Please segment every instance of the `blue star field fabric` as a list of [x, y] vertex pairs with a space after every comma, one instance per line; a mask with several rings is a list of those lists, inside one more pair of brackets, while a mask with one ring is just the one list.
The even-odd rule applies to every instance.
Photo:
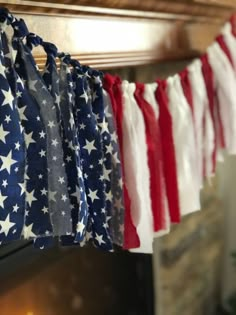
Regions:
[[[34, 246], [42, 249], [53, 245], [56, 235], [62, 245], [76, 245], [84, 246], [89, 240], [95, 246], [107, 251], [113, 251], [113, 243], [122, 246], [123, 242], [124, 208], [122, 190], [122, 179], [119, 150], [111, 107], [102, 88], [102, 73], [81, 65], [67, 54], [59, 54], [55, 45], [45, 42], [38, 36], [29, 32], [23, 20], [17, 19], [4, 9], [0, 11], [0, 27], [1, 31], [0, 52], [0, 178], [0, 243], [22, 238], [34, 240]], [[32, 54], [32, 49], [39, 45], [43, 47], [47, 55], [46, 66], [41, 76]], [[4, 30], [9, 27], [13, 27], [13, 35], [11, 39]], [[60, 59], [60, 71], [57, 70], [56, 57]]]
[[91, 76], [92, 86], [92, 109], [95, 116], [102, 143], [103, 157], [103, 175], [100, 179], [104, 181], [105, 199], [106, 219], [107, 229], [109, 226], [109, 221], [111, 218], [112, 195], [111, 186], [111, 181], [112, 159], [112, 152], [113, 150], [111, 142], [111, 136], [108, 130], [108, 124], [105, 115], [103, 100], [102, 87], [102, 83], [100, 75], [98, 72], [93, 71]]
[[112, 199], [111, 208], [111, 218], [109, 221], [109, 225], [111, 236], [113, 241], [116, 245], [123, 246], [124, 238], [124, 215], [125, 211], [124, 204], [123, 188], [122, 173], [122, 169], [121, 165], [119, 145], [118, 140], [114, 118], [112, 107], [109, 96], [105, 90], [103, 90], [103, 100], [100, 101], [104, 103], [104, 108], [105, 118], [107, 122], [107, 129], [105, 128], [107, 135], [110, 135], [110, 141], [112, 148], [112, 152], [111, 157], [112, 161], [110, 178], [111, 184]]
[[[24, 183], [21, 183], [21, 194], [26, 194], [25, 216], [24, 220], [23, 237], [26, 239], [33, 238], [40, 236], [52, 235], [52, 227], [48, 210], [48, 172], [46, 155], [41, 152], [45, 153], [47, 149], [46, 132], [38, 106], [32, 97], [28, 92], [18, 74], [25, 78], [24, 68], [17, 55], [15, 66], [14, 63], [11, 52], [11, 46], [7, 46], [7, 42], [5, 39], [5, 48], [9, 57], [6, 60], [8, 61], [9, 69], [7, 76], [12, 87], [16, 84], [16, 102], [20, 117], [20, 121], [22, 126], [26, 149], [26, 163]], [[19, 150], [19, 144], [15, 145]], [[17, 206], [14, 211], [18, 211]], [[16, 73], [15, 68], [16, 68], [18, 73]]]
[[64, 164], [63, 157], [62, 142], [60, 134], [60, 126], [58, 120], [58, 114], [56, 108], [59, 95], [58, 94], [55, 103], [39, 73], [30, 49], [25, 45], [21, 39], [15, 37], [18, 47], [18, 55], [22, 64], [23, 62], [26, 77], [24, 79], [31, 95], [35, 100], [39, 106], [42, 119], [46, 129], [47, 137], [47, 152], [41, 152], [41, 154], [47, 156], [48, 168], [48, 184], [49, 188], [48, 192], [49, 206], [49, 212], [53, 229], [53, 235], [57, 236], [64, 235], [72, 232], [72, 227], [70, 213], [70, 205], [67, 187], [67, 179]]
[[[65, 65], [61, 68], [62, 74], [64, 66], [64, 72], [66, 69], [68, 83], [67, 88], [68, 86], [68, 95], [73, 94], [73, 102], [71, 102], [70, 113], [70, 120], [73, 127], [72, 129], [73, 133], [74, 144], [76, 155], [77, 167], [77, 171], [79, 183], [80, 197], [80, 209], [78, 215], [78, 219], [77, 221], [75, 242], [77, 242], [84, 246], [86, 242], [85, 238], [86, 234], [86, 230], [88, 222], [88, 208], [87, 197], [85, 189], [83, 174], [82, 166], [80, 156], [80, 146], [78, 137], [78, 133], [77, 114], [75, 104], [75, 98], [74, 87], [75, 85], [73, 81], [71, 72], [69, 68], [69, 60], [66, 58], [62, 60], [65, 61], [66, 67]], [[74, 212], [72, 209], [72, 220], [74, 220]], [[78, 194], [76, 186], [76, 190], [73, 194], [75, 197], [77, 193]], [[76, 218], [77, 220], [77, 215]]]
[[74, 105], [75, 98], [73, 86], [74, 87], [70, 69], [70, 56], [66, 55], [61, 56], [61, 62], [59, 75], [60, 77], [60, 102], [61, 118], [63, 129], [64, 143], [65, 145], [64, 150], [67, 156], [71, 156], [71, 159], [65, 161], [68, 178], [69, 179], [68, 184], [69, 184], [72, 209], [71, 213], [73, 226], [73, 231], [75, 235], [68, 236], [64, 236], [60, 239], [63, 245], [70, 245], [76, 242], [83, 243], [86, 232], [88, 217], [88, 210], [86, 194], [82, 174], [82, 167], [80, 161], [80, 149], [77, 129], [75, 124], [74, 111], [75, 106]]
[[73, 73], [73, 79], [75, 83], [75, 105], [77, 110], [78, 134], [83, 174], [89, 211], [89, 221], [87, 227], [87, 238], [92, 240], [95, 246], [110, 251], [113, 249], [112, 242], [109, 233], [106, 216], [106, 204], [104, 180], [103, 165], [103, 148], [101, 136], [97, 125], [96, 118], [92, 110], [92, 93], [89, 84], [90, 75], [88, 69], [84, 69], [84, 72], [79, 65], [75, 65]]
[[21, 125], [18, 111], [16, 103], [16, 90], [11, 88], [6, 76], [8, 69], [5, 63], [2, 38], [4, 37], [4, 33], [8, 23], [8, 16], [2, 9], [0, 12], [0, 30], [1, 34], [0, 43], [0, 149], [1, 147], [0, 154], [0, 243], [8, 242], [10, 241], [20, 239], [24, 222], [25, 204], [25, 195], [22, 191], [21, 187], [24, 182], [25, 166], [25, 145], [23, 133], [23, 129]]
[[112, 128], [111, 120], [108, 124], [108, 118], [109, 112], [105, 112], [105, 108], [102, 85], [102, 75], [98, 72], [94, 70], [91, 77], [92, 83], [93, 95], [92, 107], [96, 118], [98, 127], [101, 135], [104, 159], [103, 160], [103, 177], [105, 189], [106, 205], [106, 215], [107, 227], [109, 230], [113, 243], [123, 246], [123, 232], [122, 234], [124, 219], [123, 214], [124, 208], [122, 208], [122, 186], [120, 186], [118, 181], [121, 179], [120, 161], [118, 155], [117, 137], [114, 128], [112, 133], [108, 130]]
[[[34, 34], [30, 33], [27, 37], [27, 46], [31, 49], [39, 45], [43, 46], [44, 49], [47, 54], [47, 59], [44, 71], [42, 77], [47, 88], [49, 92], [52, 96], [54, 100], [54, 104], [53, 109], [55, 109], [56, 115], [57, 123], [60, 129], [60, 138], [62, 135], [62, 125], [60, 106], [59, 78], [56, 65], [55, 58], [57, 55], [57, 48], [53, 44], [45, 42], [38, 36]], [[62, 168], [66, 171], [66, 176], [58, 176], [58, 183], [62, 184], [67, 183], [67, 193], [70, 188], [68, 182], [68, 178], [67, 169], [65, 166], [66, 158], [68, 159], [65, 154], [65, 143], [66, 142], [62, 141], [63, 155], [63, 159]], [[55, 243], [55, 239], [52, 237], [37, 238], [34, 243], [35, 247], [43, 248], [50, 247]], [[71, 217], [69, 212], [63, 212], [63, 216], [67, 215], [67, 219]], [[55, 163], [57, 161], [57, 157], [55, 154], [52, 159]], [[57, 142], [54, 142], [55, 146], [57, 146]], [[70, 209], [74, 207], [70, 204]], [[68, 231], [67, 234], [71, 234]], [[60, 236], [64, 234], [60, 234]]]
[[53, 230], [49, 213], [48, 184], [48, 167], [46, 154], [47, 150], [46, 132], [39, 109], [33, 98], [29, 94], [22, 84], [19, 81], [17, 85], [18, 89], [18, 107], [20, 112], [20, 116], [24, 130], [27, 153], [26, 159], [27, 163], [26, 176], [26, 198], [27, 204], [25, 218], [24, 233], [23, 235], [25, 239], [41, 236], [48, 236], [53, 234]]

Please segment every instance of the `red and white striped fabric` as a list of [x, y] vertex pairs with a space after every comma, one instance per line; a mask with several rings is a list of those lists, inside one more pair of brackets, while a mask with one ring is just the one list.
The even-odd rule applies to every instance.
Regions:
[[232, 32], [232, 28], [231, 23], [227, 22], [222, 29], [222, 32], [221, 32], [224, 38], [226, 44], [230, 52], [234, 68], [235, 72], [236, 70], [236, 39], [233, 34]]
[[150, 190], [150, 173], [148, 165], [148, 161], [146, 139], [144, 118], [140, 109], [134, 97], [134, 93], [136, 88], [135, 84], [124, 81], [122, 82], [123, 110], [123, 142], [124, 162], [124, 166], [126, 177], [126, 183], [131, 202], [131, 215], [139, 237], [141, 247], [131, 250], [135, 252], [152, 253], [153, 249], [152, 247], [154, 230], [153, 227], [154, 223], [151, 205]]
[[226, 149], [231, 154], [236, 154], [236, 100], [234, 91], [236, 86], [236, 34], [233, 33], [231, 24], [227, 23], [214, 43], [200, 59], [194, 61], [180, 73], [165, 80], [158, 80], [154, 83], [149, 84], [122, 82], [119, 77], [105, 76], [104, 80], [105, 88], [109, 95], [117, 124], [117, 132], [120, 144], [124, 178], [125, 209], [126, 213], [125, 226], [125, 243], [124, 248], [134, 252], [147, 253], [153, 253], [153, 238], [169, 233], [171, 223], [179, 223], [182, 216], [200, 210], [200, 191], [204, 183], [204, 178], [210, 179], [215, 172], [216, 162], [222, 160], [222, 149]]
[[199, 184], [197, 172], [196, 149], [195, 143], [193, 119], [190, 107], [188, 104], [183, 91], [179, 75], [176, 75], [167, 79], [167, 88], [169, 100], [169, 108], [172, 116], [173, 126], [173, 132], [176, 156], [177, 165], [178, 183], [179, 195], [181, 214], [184, 215], [191, 213], [200, 209]]
[[145, 88], [144, 84], [140, 83], [136, 83], [136, 89], [134, 95], [137, 103], [142, 113], [144, 119], [145, 125], [145, 132], [147, 148], [148, 161], [148, 165], [150, 172], [150, 195], [152, 207], [152, 211], [154, 220], [154, 232], [158, 233], [159, 236], [165, 233], [167, 224], [166, 220], [164, 200], [164, 191], [162, 185], [162, 171], [163, 173], [162, 162], [161, 149], [159, 127], [156, 120], [154, 112], [151, 105], [144, 99], [144, 92]]
[[214, 73], [215, 83], [215, 88], [219, 103], [219, 112], [222, 123], [225, 147], [229, 154], [236, 154], [236, 126], [235, 122], [236, 112], [236, 102], [235, 93], [236, 81], [236, 77], [231, 64], [226, 55], [222, 50], [217, 42], [216, 42], [210, 46], [207, 51], [210, 63]]
[[173, 126], [172, 117], [169, 108], [169, 101], [167, 93], [167, 80], [157, 80], [157, 87], [155, 93], [155, 98], [157, 102], [159, 109], [159, 125], [161, 145], [163, 156], [163, 167], [165, 183], [167, 199], [168, 199], [168, 204], [171, 223], [179, 223], [181, 218], [180, 210], [179, 195], [178, 183], [177, 176], [177, 168], [175, 152], [175, 148], [173, 136]]
[[166, 184], [164, 173], [163, 156], [161, 140], [160, 138], [161, 134], [160, 135], [159, 117], [160, 113], [158, 104], [155, 97], [155, 93], [157, 88], [157, 83], [151, 83], [149, 84], [145, 84], [144, 88], [144, 92], [143, 96], [146, 101], [152, 108], [155, 118], [158, 130], [158, 135], [157, 133], [156, 137], [159, 137], [159, 142], [158, 146], [160, 151], [158, 152], [159, 156], [160, 173], [161, 189], [161, 195], [163, 199], [163, 208], [164, 212], [165, 228], [159, 232], [155, 232], [154, 236], [157, 237], [164, 235], [169, 233], [170, 229], [170, 216], [168, 202]]

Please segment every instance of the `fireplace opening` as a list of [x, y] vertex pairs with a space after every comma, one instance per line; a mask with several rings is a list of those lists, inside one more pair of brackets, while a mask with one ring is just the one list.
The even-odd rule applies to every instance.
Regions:
[[3, 246], [0, 252], [1, 281], [0, 298], [0, 315], [7, 315], [111, 315], [133, 315], [154, 314], [153, 305], [153, 288], [152, 259], [151, 255], [132, 254], [127, 252], [106, 253], [90, 247], [82, 248], [54, 248], [42, 251], [33, 249], [30, 243], [18, 242], [11, 245]]

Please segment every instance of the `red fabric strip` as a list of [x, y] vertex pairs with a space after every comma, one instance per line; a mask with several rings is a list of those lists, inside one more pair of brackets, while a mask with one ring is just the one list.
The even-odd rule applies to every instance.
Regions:
[[230, 21], [232, 29], [231, 30], [232, 34], [236, 37], [236, 14], [233, 14], [231, 17]]
[[220, 148], [224, 149], [225, 147], [224, 133], [223, 124], [221, 119], [220, 108], [219, 100], [215, 92], [215, 102], [216, 106], [215, 107], [216, 109], [215, 114], [217, 117], [218, 122], [217, 127], [217, 139], [219, 139], [219, 144]]
[[177, 173], [173, 135], [172, 119], [168, 107], [168, 97], [166, 91], [167, 84], [166, 81], [157, 80], [158, 87], [157, 88], [155, 94], [159, 109], [159, 127], [161, 144], [163, 156], [163, 161], [164, 175], [166, 187], [166, 191], [168, 202], [170, 214], [170, 218], [172, 223], [179, 223], [181, 218], [180, 212], [178, 188]]
[[180, 72], [179, 75], [181, 80], [181, 84], [184, 92], [184, 94], [190, 107], [192, 114], [193, 120], [194, 122], [194, 113], [193, 98], [192, 93], [191, 86], [188, 74], [188, 70], [187, 68]]
[[[161, 170], [160, 155], [161, 151], [158, 125], [155, 116], [155, 114], [150, 104], [145, 100], [143, 96], [144, 92], [144, 84], [136, 83], [136, 88], [134, 96], [139, 107], [142, 112], [145, 124], [148, 160], [148, 164], [150, 172], [150, 192], [152, 208], [153, 215], [154, 221], [154, 231], [157, 232], [166, 229], [164, 201], [161, 185]], [[141, 151], [144, 148], [140, 148]]]
[[233, 60], [229, 49], [224, 39], [224, 36], [222, 35], [220, 35], [216, 37], [216, 41], [217, 41], [222, 50], [225, 54], [229, 60], [233, 68], [234, 68]]
[[104, 89], [106, 90], [110, 97], [113, 110], [115, 118], [117, 130], [117, 134], [119, 142], [120, 147], [121, 157], [123, 176], [123, 182], [125, 210], [124, 235], [124, 243], [123, 248], [126, 249], [136, 248], [140, 247], [140, 241], [137, 233], [136, 228], [133, 223], [131, 215], [131, 202], [126, 184], [125, 183], [124, 161], [123, 146], [123, 135], [122, 131], [123, 111], [123, 107], [121, 87], [121, 79], [117, 76], [113, 76], [109, 74], [105, 74], [103, 84]]

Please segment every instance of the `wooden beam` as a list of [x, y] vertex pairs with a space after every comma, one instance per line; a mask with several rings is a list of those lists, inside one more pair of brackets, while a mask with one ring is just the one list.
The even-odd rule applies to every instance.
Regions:
[[207, 4], [211, 6], [219, 6], [228, 8], [232, 8], [236, 9], [236, 4], [235, 0], [207, 0], [209, 1], [203, 0], [194, 0], [195, 3]]
[[211, 5], [205, 0], [181, 1], [155, 0], [135, 1], [124, 0], [120, 1], [108, 0], [79, 0], [81, 1], [73, 0], [69, 1], [59, 0], [42, 1], [30, 0], [9, 0], [7, 1], [1, 0], [0, 4], [5, 5], [15, 12], [25, 12], [34, 13], [59, 14], [75, 15], [82, 14], [104, 15], [115, 16], [122, 16], [150, 18], [179, 19], [194, 19], [213, 21], [219, 22], [228, 18], [232, 12], [232, 5], [223, 5], [223, 0], [213, 0], [215, 3]]

